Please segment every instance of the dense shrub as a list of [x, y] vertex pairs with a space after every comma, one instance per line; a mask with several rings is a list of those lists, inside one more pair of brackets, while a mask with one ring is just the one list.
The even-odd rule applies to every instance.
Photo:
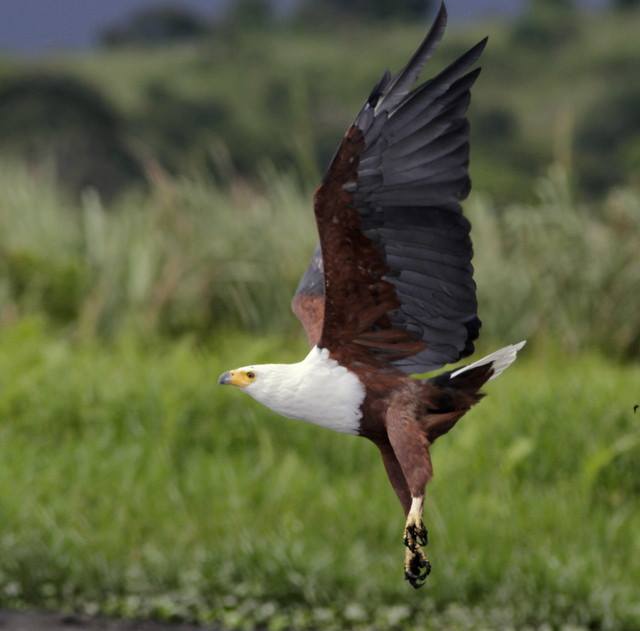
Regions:
[[612, 2], [615, 7], [622, 10], [635, 9], [640, 7], [640, 0], [613, 0]]
[[575, 135], [575, 146], [576, 166], [581, 187], [588, 192], [601, 195], [614, 186], [626, 183], [629, 178], [637, 177], [640, 172], [640, 87], [635, 81], [621, 85], [613, 91], [608, 91], [588, 109], [578, 123]]
[[104, 44], [111, 47], [127, 45], [156, 45], [188, 40], [201, 37], [209, 32], [209, 26], [203, 18], [184, 7], [173, 6], [150, 7], [135, 12], [121, 22], [108, 27], [101, 35], [101, 39]]
[[0, 152], [20, 157], [33, 167], [41, 168], [51, 162], [55, 168], [58, 179], [72, 192], [78, 193], [88, 187], [96, 188], [103, 196], [110, 197], [142, 178], [142, 169], [125, 139], [124, 124], [117, 112], [99, 92], [80, 80], [64, 76], [40, 73], [11, 76], [0, 83]]
[[431, 8], [437, 3], [432, 0], [406, 0], [399, 2], [392, 0], [331, 0], [320, 2], [316, 0], [306, 0], [302, 3], [301, 14], [305, 19], [316, 18], [328, 18], [335, 15], [360, 20], [377, 20], [386, 21], [396, 19], [396, 20], [425, 19]]
[[575, 8], [573, 3], [569, 0], [535, 0], [524, 15], [518, 19], [513, 29], [511, 37], [514, 44], [532, 49], [544, 49], [550, 46], [559, 46], [565, 43], [577, 33]]

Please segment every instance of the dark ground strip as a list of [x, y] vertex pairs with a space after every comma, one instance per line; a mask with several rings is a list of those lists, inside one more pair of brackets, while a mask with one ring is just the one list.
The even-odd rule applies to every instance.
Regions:
[[165, 623], [146, 621], [117, 620], [70, 614], [64, 614], [33, 612], [22, 612], [0, 611], [0, 631], [220, 631], [220, 627], [198, 627], [191, 625]]

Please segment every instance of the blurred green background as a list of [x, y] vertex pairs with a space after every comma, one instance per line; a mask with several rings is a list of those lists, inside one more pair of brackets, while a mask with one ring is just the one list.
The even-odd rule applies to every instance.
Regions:
[[343, 131], [384, 69], [398, 70], [424, 35], [435, 5], [423, 2], [307, 0], [284, 6], [261, 0], [236, 0], [210, 18], [181, 5], [154, 4], [101, 27], [98, 45], [80, 50], [0, 54], [0, 607], [49, 609], [219, 623], [230, 629], [640, 629], [640, 413], [632, 410], [640, 401], [640, 2], [618, 0], [588, 11], [567, 0], [535, 0], [513, 14], [452, 21], [445, 40], [424, 74], [432, 74], [486, 34], [491, 36], [471, 105], [473, 192], [465, 207], [472, 222], [482, 330], [480, 353], [527, 337], [529, 344], [515, 366], [487, 389], [490, 396], [433, 449], [436, 478], [428, 490], [426, 514], [434, 570], [425, 588], [415, 593], [402, 582], [402, 515], [374, 448], [361, 441], [279, 418], [238, 393], [215, 388], [219, 371], [252, 362], [297, 360], [306, 352], [301, 329], [289, 310], [289, 300], [316, 241], [310, 197]]

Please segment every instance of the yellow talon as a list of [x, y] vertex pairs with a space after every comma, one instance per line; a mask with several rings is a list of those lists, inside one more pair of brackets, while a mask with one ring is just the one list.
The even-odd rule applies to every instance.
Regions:
[[403, 541], [406, 547], [404, 568], [405, 574], [405, 579], [416, 589], [423, 585], [431, 570], [431, 566], [429, 562], [426, 558], [422, 550], [422, 546], [426, 546], [428, 542], [428, 534], [426, 529], [422, 520], [423, 508], [423, 497], [412, 497], [412, 503], [406, 519]]

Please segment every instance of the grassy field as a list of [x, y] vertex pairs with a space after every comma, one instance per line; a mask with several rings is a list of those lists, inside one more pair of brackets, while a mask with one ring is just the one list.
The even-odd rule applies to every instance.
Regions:
[[586, 206], [574, 201], [567, 173], [557, 165], [538, 185], [537, 202], [498, 209], [480, 192], [469, 199], [483, 330], [480, 353], [527, 336], [531, 343], [515, 367], [488, 388], [490, 396], [434, 449], [436, 476], [426, 505], [434, 572], [426, 588], [416, 594], [402, 581], [402, 516], [375, 449], [366, 442], [280, 419], [238, 392], [216, 387], [220, 371], [253, 362], [296, 360], [305, 352], [300, 331], [287, 303], [316, 240], [308, 192], [288, 176], [267, 171], [260, 186], [237, 180], [224, 189], [204, 179], [159, 177], [147, 196], [132, 193], [110, 208], [89, 190], [79, 202], [69, 201], [47, 174], [4, 164], [0, 178], [0, 607], [69, 609], [120, 616], [215, 621], [233, 629], [478, 629], [539, 628], [640, 630], [636, 588], [640, 580], [640, 561], [635, 549], [640, 521], [638, 470], [640, 435], [633, 406], [640, 401], [640, 368], [630, 363], [640, 350], [640, 323], [637, 318], [639, 195], [631, 189], [613, 191], [602, 203]]
[[363, 628], [504, 629], [509, 628], [640, 629], [637, 587], [640, 582], [638, 476], [640, 435], [633, 405], [640, 401], [640, 370], [585, 353], [574, 358], [529, 352], [488, 389], [490, 396], [434, 448], [435, 479], [429, 489], [426, 512], [434, 570], [426, 588], [416, 593], [402, 582], [402, 516], [374, 448], [364, 441], [276, 417], [240, 393], [215, 387], [218, 372], [253, 361], [289, 361], [304, 352], [300, 338], [246, 336], [222, 332], [203, 344], [122, 337], [107, 345], [97, 341], [78, 343], [49, 329], [40, 319], [29, 318], [0, 330], [0, 607], [69, 608], [118, 615], [219, 621], [231, 628]]

